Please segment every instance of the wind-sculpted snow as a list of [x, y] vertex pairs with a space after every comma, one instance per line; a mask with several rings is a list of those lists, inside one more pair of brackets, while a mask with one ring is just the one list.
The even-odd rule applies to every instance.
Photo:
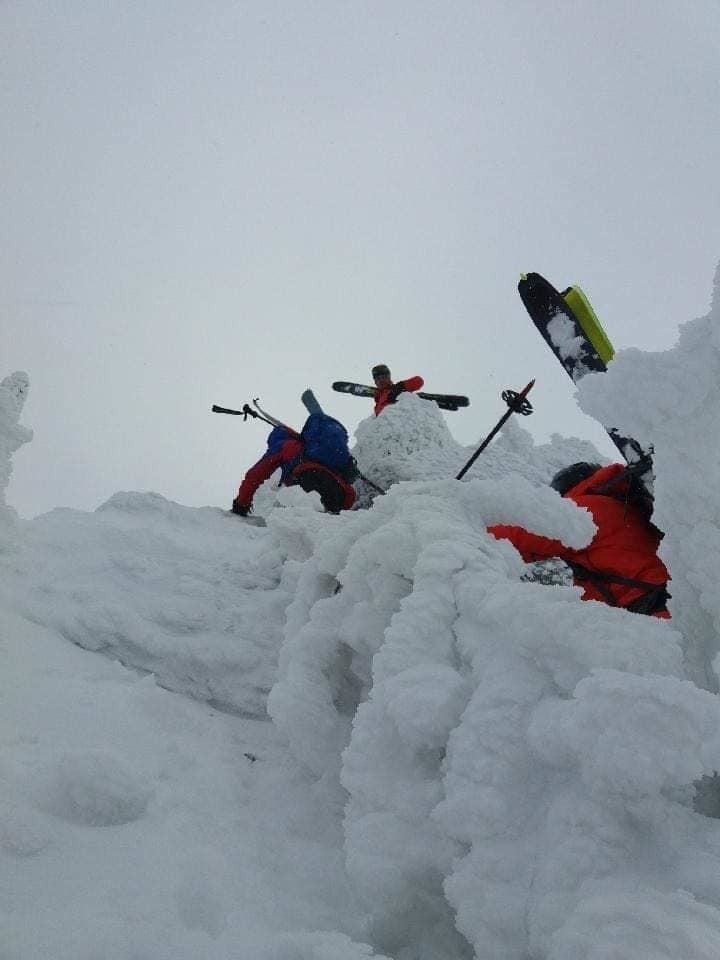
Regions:
[[[718, 653], [719, 520], [713, 416], [719, 397], [717, 318], [686, 325], [677, 348], [659, 356], [625, 352], [604, 376], [583, 382], [583, 401], [599, 417], [656, 446], [656, 520], [667, 533], [662, 550], [672, 572], [672, 623], [588, 602], [555, 571], [546, 584], [528, 581], [528, 569], [512, 546], [487, 534], [490, 523], [520, 524], [577, 548], [591, 541], [593, 519], [546, 486], [554, 470], [578, 459], [601, 459], [589, 443], [559, 438], [538, 447], [515, 417], [461, 483], [452, 479], [474, 450], [455, 443], [438, 408], [410, 394], [358, 427], [356, 453], [362, 473], [390, 489], [367, 509], [325, 516], [315, 495], [265, 484], [254, 501], [268, 527], [258, 528], [215, 508], [190, 509], [148, 493], [118, 493], [94, 513], [60, 509], [28, 522], [15, 519], [0, 551], [0, 711], [2, 719], [0, 845], [8, 867], [0, 901], [0, 953], [12, 960], [66, 960], [253, 956], [263, 960], [639, 960], [715, 960], [720, 953], [720, 823], [700, 811], [720, 813], [720, 700], [712, 691], [710, 662]], [[0, 454], [7, 458], [28, 435], [19, 425], [18, 380], [0, 405]], [[504, 411], [478, 411], [479, 439]]]
[[16, 555], [0, 556], [0, 564], [5, 566], [2, 588], [13, 607], [34, 621], [56, 630], [71, 641], [90, 650], [100, 651], [129, 665], [153, 672], [164, 686], [237, 712], [264, 716], [266, 696], [274, 680], [284, 612], [294, 589], [292, 564], [284, 563], [292, 552], [303, 554], [297, 537], [287, 536], [285, 548], [265, 531], [244, 524], [241, 519], [212, 508], [194, 509], [170, 502], [156, 494], [119, 493], [91, 514], [62, 508], [23, 524], [25, 538]]
[[[412, 480], [448, 479], [456, 476], [507, 408], [499, 397], [496, 409], [478, 411], [478, 422], [485, 430], [476, 443], [467, 449], [455, 441], [440, 410], [434, 403], [422, 400], [411, 392], [399, 395], [396, 404], [386, 407], [379, 417], [371, 416], [359, 424], [355, 434], [356, 442], [353, 452], [364, 475], [385, 489], [397, 481]], [[520, 426], [515, 416], [507, 422], [497, 440], [485, 450], [466, 475], [466, 480], [474, 477], [497, 478], [518, 474], [538, 483], [546, 483], [556, 471], [570, 462], [602, 459], [592, 444], [575, 438], [569, 440], [555, 435], [550, 443], [536, 447], [528, 431]]]
[[[300, 761], [320, 777], [339, 777], [349, 796], [345, 817], [347, 867], [369, 916], [366, 938], [389, 955], [401, 957], [422, 949], [435, 960], [472, 956], [512, 960], [533, 956], [563, 960], [612, 956], [711, 959], [720, 941], [720, 830], [693, 810], [694, 783], [720, 767], [720, 705], [717, 698], [684, 679], [682, 637], [670, 624], [596, 604], [580, 604], [578, 589], [522, 582], [525, 567], [511, 546], [487, 535], [487, 524], [513, 521], [577, 547], [589, 541], [594, 531], [589, 517], [548, 490], [511, 475], [500, 481], [402, 483], [322, 541], [303, 569], [286, 627], [280, 678], [270, 695], [269, 710]], [[689, 866], [701, 857], [700, 872]]]
[[720, 504], [717, 490], [720, 477], [720, 451], [718, 417], [720, 406], [720, 268], [717, 272], [712, 310], [706, 317], [683, 324], [677, 345], [671, 350], [653, 354], [630, 349], [622, 352], [613, 360], [606, 375], [587, 378], [579, 391], [582, 408], [605, 423], [612, 423], [654, 449], [656, 508], [654, 520], [666, 533], [660, 552], [672, 574], [670, 607], [677, 627], [683, 634], [690, 675], [698, 683], [717, 693], [720, 646]]

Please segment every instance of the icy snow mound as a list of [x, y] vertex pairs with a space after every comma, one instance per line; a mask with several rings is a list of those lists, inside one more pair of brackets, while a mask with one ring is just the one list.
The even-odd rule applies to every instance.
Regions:
[[683, 324], [677, 345], [671, 350], [652, 354], [628, 349], [618, 354], [605, 374], [583, 379], [579, 393], [581, 406], [587, 413], [637, 438], [645, 447], [654, 446], [656, 508], [654, 520], [666, 533], [659, 552], [672, 574], [670, 607], [676, 626], [684, 636], [686, 657], [692, 678], [701, 685], [717, 693], [720, 644], [720, 501], [717, 494], [720, 475], [720, 452], [718, 418], [720, 407], [720, 269], [716, 276], [714, 301], [708, 316]]
[[[385, 489], [397, 481], [449, 479], [456, 476], [506, 410], [500, 398], [496, 409], [478, 411], [477, 416], [485, 431], [475, 444], [465, 448], [453, 438], [448, 427], [448, 422], [438, 406], [411, 393], [400, 394], [396, 403], [385, 408], [378, 417], [372, 416], [360, 422], [355, 434], [356, 444], [352, 451], [363, 474]], [[547, 483], [557, 470], [573, 462], [588, 460], [605, 462], [592, 443], [574, 438], [567, 439], [555, 434], [549, 444], [536, 446], [530, 433], [521, 426], [517, 417], [512, 417], [504, 426], [500, 434], [475, 462], [466, 475], [467, 480], [475, 477], [498, 478], [518, 474], [539, 484]]]
[[[707, 960], [720, 942], [720, 910], [697, 901], [720, 903], [720, 834], [715, 823], [692, 811], [693, 781], [720, 768], [720, 702], [684, 679], [681, 638], [670, 624], [594, 603], [581, 603], [575, 587], [548, 587], [522, 582], [525, 566], [512, 547], [486, 534], [488, 524], [515, 521], [579, 547], [594, 534], [590, 517], [550, 491], [517, 476], [498, 481], [403, 483], [320, 545], [303, 569], [288, 617], [278, 682], [270, 693], [269, 709], [297, 758], [318, 776], [339, 778], [349, 793], [345, 822], [347, 866], [370, 919], [366, 939], [391, 956], [425, 945], [434, 960], [478, 956], [517, 960], [532, 955], [559, 959], [599, 956], [624, 928], [639, 957], [648, 944], [662, 944], [653, 956], [672, 958], [676, 943], [692, 947], [683, 957]], [[653, 924], [663, 904], [668, 904], [667, 936]], [[635, 913], [617, 914], [631, 886]], [[705, 865], [696, 873], [690, 865], [698, 857]], [[702, 933], [688, 934], [696, 920]]]
[[118, 493], [93, 513], [60, 508], [21, 525], [23, 539], [16, 552], [0, 555], [2, 588], [8, 606], [88, 650], [99, 651], [128, 665], [154, 673], [162, 685], [229, 710], [256, 716], [264, 716], [266, 695], [274, 680], [285, 610], [293, 590], [293, 576], [284, 568], [289, 553], [269, 534], [217, 509], [183, 507], [156, 494]]
[[16, 372], [3, 379], [0, 383], [0, 520], [8, 520], [16, 517], [16, 512], [5, 504], [5, 494], [12, 472], [12, 456], [18, 448], [32, 439], [32, 431], [20, 424], [19, 420], [29, 388], [29, 380], [26, 373]]
[[273, 960], [365, 960], [375, 954], [356, 938], [360, 927], [339, 848], [338, 802], [289, 760], [271, 724], [223, 714], [191, 700], [159, 689], [152, 679], [80, 648], [0, 607], [0, 646], [3, 668], [0, 674], [0, 765], [3, 788], [0, 800], [0, 852], [3, 864], [3, 893], [0, 899], [0, 956], [5, 960], [228, 960], [243, 957]]

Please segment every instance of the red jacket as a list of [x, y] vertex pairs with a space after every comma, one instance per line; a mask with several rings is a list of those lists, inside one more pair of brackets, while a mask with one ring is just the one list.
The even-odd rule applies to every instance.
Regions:
[[[298, 439], [292, 438], [285, 441], [277, 453], [267, 453], [255, 464], [248, 470], [240, 486], [236, 500], [240, 505], [249, 507], [257, 490], [262, 483], [271, 477], [274, 472], [285, 465], [289, 465], [292, 460], [299, 461], [303, 451], [303, 443]], [[286, 482], [284, 477], [282, 482]]]
[[[560, 541], [532, 533], [519, 526], [496, 525], [488, 529], [495, 537], [509, 539], [527, 562], [557, 557], [570, 564], [576, 564], [592, 572], [617, 576], [659, 586], [669, 581], [668, 571], [657, 555], [661, 534], [647, 520], [641, 509], [620, 499], [626, 491], [626, 481], [619, 481], [611, 496], [592, 492], [626, 469], [620, 464], [612, 464], [599, 470], [564, 494], [579, 506], [589, 509], [598, 530], [589, 546], [579, 550], [570, 549]], [[583, 599], [610, 602], [609, 593], [617, 606], [626, 607], [650, 591], [651, 587], [584, 579], [581, 573], [576, 573], [575, 582], [584, 589]], [[656, 616], [670, 617], [667, 611]]]
[[281, 485], [293, 486], [299, 481], [302, 474], [314, 471], [332, 478], [342, 491], [343, 500], [341, 509], [348, 509], [355, 503], [356, 493], [351, 484], [328, 468], [322, 465], [309, 460], [301, 461], [304, 446], [301, 440], [292, 437], [284, 442], [279, 451], [272, 453], [268, 452], [246, 472], [235, 501], [242, 506], [249, 507], [258, 488], [265, 481], [278, 469], [282, 469]]
[[414, 392], [421, 389], [424, 384], [423, 378], [419, 376], [415, 376], [396, 383], [391, 383], [381, 389], [376, 390], [374, 412], [376, 416], [388, 405], [395, 402], [397, 398], [392, 396], [393, 387], [402, 384], [406, 392]]

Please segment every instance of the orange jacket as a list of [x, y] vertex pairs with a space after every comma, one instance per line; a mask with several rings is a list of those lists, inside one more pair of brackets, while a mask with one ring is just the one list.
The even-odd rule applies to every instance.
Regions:
[[388, 405], [396, 402], [397, 394], [393, 397], [393, 389], [401, 384], [405, 391], [410, 392], [414, 392], [421, 389], [424, 384], [423, 378], [419, 376], [415, 376], [395, 383], [391, 382], [388, 386], [377, 390], [375, 396], [375, 401], [374, 412], [376, 416]]
[[[579, 506], [589, 509], [598, 531], [589, 545], [581, 550], [570, 549], [560, 541], [532, 533], [519, 526], [495, 525], [488, 529], [495, 537], [509, 539], [527, 562], [557, 557], [571, 565], [576, 564], [591, 572], [643, 582], [646, 586], [629, 585], [624, 583], [585, 579], [581, 572], [575, 572], [575, 582], [584, 589], [583, 600], [598, 600], [625, 608], [653, 589], [650, 585], [662, 586], [669, 580], [668, 570], [656, 554], [661, 535], [638, 507], [621, 499], [627, 490], [627, 481], [623, 478], [612, 490], [613, 496], [593, 491], [624, 472], [625, 466], [612, 464], [597, 471], [565, 494]], [[670, 616], [666, 610], [655, 615], [666, 618]]]

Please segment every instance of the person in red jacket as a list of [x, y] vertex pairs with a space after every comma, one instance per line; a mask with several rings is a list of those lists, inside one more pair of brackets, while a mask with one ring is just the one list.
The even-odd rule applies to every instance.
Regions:
[[281, 485], [289, 486], [298, 485], [307, 492], [317, 492], [326, 511], [332, 513], [338, 513], [353, 506], [356, 498], [355, 490], [347, 479], [324, 465], [303, 458], [304, 444], [300, 437], [280, 425], [271, 431], [267, 441], [268, 449], [261, 459], [247, 471], [232, 505], [232, 512], [246, 517], [251, 512], [253, 497], [260, 485], [272, 476], [277, 469], [281, 470]]
[[376, 387], [374, 412], [376, 416], [388, 405], [395, 403], [399, 394], [403, 392], [414, 392], [421, 389], [424, 384], [423, 378], [419, 376], [414, 376], [396, 383], [392, 380], [389, 368], [383, 364], [372, 367], [372, 374]]
[[589, 545], [579, 550], [570, 549], [560, 541], [535, 534], [518, 526], [496, 525], [488, 529], [496, 537], [510, 540], [527, 563], [558, 556], [572, 568], [575, 583], [584, 589], [582, 600], [597, 600], [635, 612], [668, 619], [667, 598], [668, 571], [656, 553], [663, 534], [650, 522], [646, 499], [642, 497], [639, 483], [623, 464], [602, 467], [598, 464], [576, 463], [557, 473], [550, 484], [563, 496], [590, 511], [598, 531]]

